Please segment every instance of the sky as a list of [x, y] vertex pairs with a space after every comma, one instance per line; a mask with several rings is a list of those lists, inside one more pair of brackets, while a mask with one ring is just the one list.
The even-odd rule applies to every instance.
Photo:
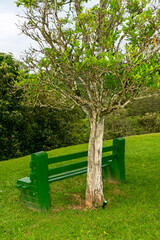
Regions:
[[[18, 18], [17, 14], [18, 14], [22, 13], [22, 9], [17, 7], [15, 3], [14, 4], [15, 0], [0, 0], [0, 52], [5, 53], [12, 53], [15, 59], [20, 60], [20, 59], [26, 49], [27, 50], [32, 44], [32, 46], [36, 46], [36, 45], [33, 40], [23, 34], [21, 34], [21, 32], [16, 25], [17, 23], [18, 25]], [[97, 3], [97, 0], [92, 0], [92, 5], [90, 0], [89, 2], [89, 7], [90, 7], [96, 3]]]
[[21, 58], [20, 57], [24, 52], [24, 51], [28, 49], [31, 44], [33, 45], [34, 44], [32, 40], [28, 37], [23, 34], [20, 34], [20, 31], [16, 25], [16, 22], [18, 25], [18, 18], [16, 15], [20, 13], [20, 9], [18, 8], [14, 2], [16, 0], [0, 0], [0, 52], [7, 53], [11, 52], [17, 60]]

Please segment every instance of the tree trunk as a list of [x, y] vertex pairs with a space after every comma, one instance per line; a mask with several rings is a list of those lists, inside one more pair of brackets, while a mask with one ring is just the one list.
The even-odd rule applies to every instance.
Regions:
[[88, 162], [87, 177], [86, 198], [86, 206], [91, 207], [95, 203], [98, 205], [102, 205], [104, 200], [103, 190], [102, 173], [101, 162], [102, 164], [102, 146], [103, 142], [104, 122], [104, 117], [100, 118], [98, 121], [96, 117], [93, 117], [90, 121], [91, 128], [90, 135], [88, 151]]

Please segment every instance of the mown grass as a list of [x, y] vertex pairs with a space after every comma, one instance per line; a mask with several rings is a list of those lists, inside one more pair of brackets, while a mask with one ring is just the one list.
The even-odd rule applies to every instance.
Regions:
[[[17, 179], [28, 175], [30, 171], [29, 166], [30, 156], [3, 162], [0, 162], [0, 240], [4, 239], [9, 240], [23, 240], [27, 239], [32, 240], [65, 240], [84, 239], [89, 240], [114, 239], [119, 240], [123, 239], [128, 240], [140, 239], [151, 240], [156, 240], [160, 239], [160, 163], [160, 133], [146, 135], [126, 137], [126, 176], [127, 180], [125, 184], [120, 185], [104, 184], [104, 189], [105, 197], [108, 203], [105, 209], [99, 208], [95, 208], [90, 210], [83, 207], [85, 195], [86, 174], [54, 183], [50, 184], [52, 207], [49, 211], [43, 213], [28, 209], [19, 204], [19, 192], [15, 187]], [[80, 151], [87, 150], [87, 145], [76, 146], [58, 149], [49, 152], [49, 156], [60, 155]], [[111, 141], [105, 141], [104, 146], [111, 145]]]

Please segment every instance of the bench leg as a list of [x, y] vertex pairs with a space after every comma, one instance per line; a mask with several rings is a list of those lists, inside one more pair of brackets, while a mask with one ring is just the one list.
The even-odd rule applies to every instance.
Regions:
[[121, 183], [125, 181], [125, 161], [124, 163], [125, 155], [125, 139], [123, 138], [116, 138], [118, 139], [114, 139], [113, 142], [114, 147], [113, 154], [116, 154], [117, 157], [111, 162], [110, 163], [109, 167], [107, 167], [103, 168], [103, 177], [104, 181], [106, 181], [112, 183]]
[[20, 190], [20, 202], [29, 208], [41, 210], [41, 211], [46, 210], [51, 207], [50, 198], [49, 186], [48, 181], [48, 158], [47, 153], [43, 152], [38, 152], [40, 153], [35, 153], [31, 155], [31, 160], [30, 164], [31, 170], [30, 179], [29, 177], [23, 178], [18, 180], [17, 183], [16, 187]]

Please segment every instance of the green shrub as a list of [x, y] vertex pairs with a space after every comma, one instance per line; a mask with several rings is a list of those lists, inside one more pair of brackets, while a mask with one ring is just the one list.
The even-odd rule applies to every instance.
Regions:
[[139, 125], [144, 128], [145, 133], [151, 133], [160, 132], [160, 114], [158, 113], [147, 113], [143, 116], [139, 117], [138, 122]]
[[128, 117], [129, 116], [144, 115], [147, 113], [151, 113], [158, 112], [160, 113], [160, 95], [155, 96], [154, 94], [154, 96], [146, 98], [134, 100], [130, 103], [129, 103], [126, 108]]
[[119, 137], [129, 136], [134, 135], [138, 135], [146, 133], [151, 133], [160, 132], [160, 113], [147, 113], [144, 115], [128, 116], [128, 113], [126, 109], [124, 109], [114, 113], [113, 113], [106, 117], [105, 121], [105, 125], [104, 129], [105, 129], [104, 135], [104, 139], [111, 139]]

